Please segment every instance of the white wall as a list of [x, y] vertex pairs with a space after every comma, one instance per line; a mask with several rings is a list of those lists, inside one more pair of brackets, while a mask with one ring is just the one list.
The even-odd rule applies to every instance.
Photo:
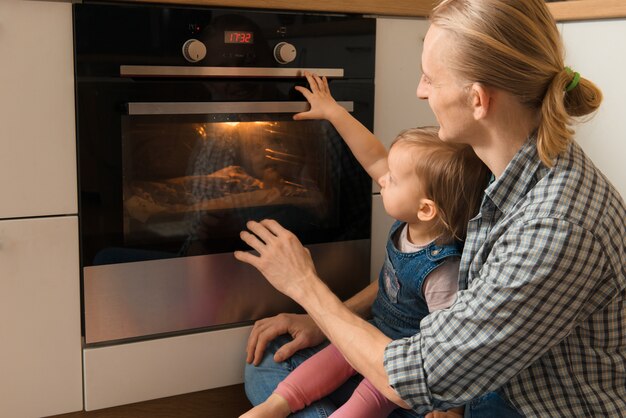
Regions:
[[[436, 125], [436, 120], [426, 101], [417, 98], [416, 91], [421, 74], [421, 56], [424, 37], [429, 26], [428, 20], [413, 18], [377, 18], [375, 97], [374, 134], [388, 147], [399, 132], [408, 128], [427, 125]], [[384, 260], [386, 238], [393, 219], [386, 214], [383, 207], [378, 186], [374, 184], [372, 223], [371, 280], [376, 280]]]
[[594, 162], [606, 175], [622, 195], [626, 198], [626, 171], [623, 164], [626, 157], [626, 78], [626, 19], [577, 22], [559, 24], [566, 48], [566, 64], [586, 78], [597, 84], [604, 94], [604, 101], [596, 115], [588, 122], [577, 126], [577, 140]]
[[376, 58], [374, 134], [388, 146], [399, 132], [404, 129], [420, 126], [436, 124], [436, 120], [426, 101], [417, 98], [416, 91], [421, 74], [421, 57], [424, 37], [429, 26], [428, 20], [412, 18], [377, 18]]

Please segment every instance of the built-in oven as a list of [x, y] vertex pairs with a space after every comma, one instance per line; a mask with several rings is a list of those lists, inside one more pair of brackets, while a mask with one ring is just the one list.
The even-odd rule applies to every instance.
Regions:
[[280, 312], [299, 310], [292, 301], [272, 289], [258, 272], [234, 259], [232, 251], [246, 248], [238, 236], [247, 221], [273, 218], [294, 232], [311, 251], [319, 273], [340, 297], [349, 296], [369, 283], [371, 182], [330, 123], [317, 120], [293, 121], [293, 115], [310, 107], [294, 86], [307, 84], [302, 73], [307, 70], [327, 77], [335, 99], [371, 130], [373, 118], [375, 20], [361, 16], [250, 11], [214, 8], [89, 2], [74, 5], [81, 259], [85, 344], [107, 344], [238, 325]]

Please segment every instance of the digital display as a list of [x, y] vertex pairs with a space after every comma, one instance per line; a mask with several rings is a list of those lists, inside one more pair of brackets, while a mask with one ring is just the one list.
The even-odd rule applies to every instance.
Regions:
[[254, 37], [253, 32], [245, 31], [224, 31], [224, 39], [226, 44], [233, 44], [231, 43], [240, 44], [254, 44]]

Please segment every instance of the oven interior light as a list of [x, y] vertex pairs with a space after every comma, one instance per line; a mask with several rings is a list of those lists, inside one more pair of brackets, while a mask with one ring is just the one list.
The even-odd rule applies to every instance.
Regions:
[[231, 127], [235, 127], [235, 126], [239, 125], [240, 122], [224, 122], [224, 124]]
[[196, 129], [197, 134], [203, 138], [205, 138], [206, 140], [207, 134], [206, 130], [204, 126], [197, 126]]

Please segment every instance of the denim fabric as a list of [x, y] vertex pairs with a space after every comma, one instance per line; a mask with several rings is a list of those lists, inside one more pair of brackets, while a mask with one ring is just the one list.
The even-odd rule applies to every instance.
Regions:
[[471, 401], [466, 407], [465, 405], [464, 418], [523, 418], [523, 415], [516, 409], [498, 392], [493, 392]]
[[461, 244], [444, 245], [442, 246], [432, 243], [417, 252], [409, 253], [400, 252], [394, 244], [394, 235], [407, 224], [397, 221], [391, 227], [386, 247], [386, 259], [379, 276], [379, 289], [377, 297], [372, 307], [373, 324], [386, 335], [394, 340], [414, 335], [420, 331], [419, 323], [429, 312], [422, 290], [423, 283], [428, 274], [443, 263], [449, 257], [461, 257]]

